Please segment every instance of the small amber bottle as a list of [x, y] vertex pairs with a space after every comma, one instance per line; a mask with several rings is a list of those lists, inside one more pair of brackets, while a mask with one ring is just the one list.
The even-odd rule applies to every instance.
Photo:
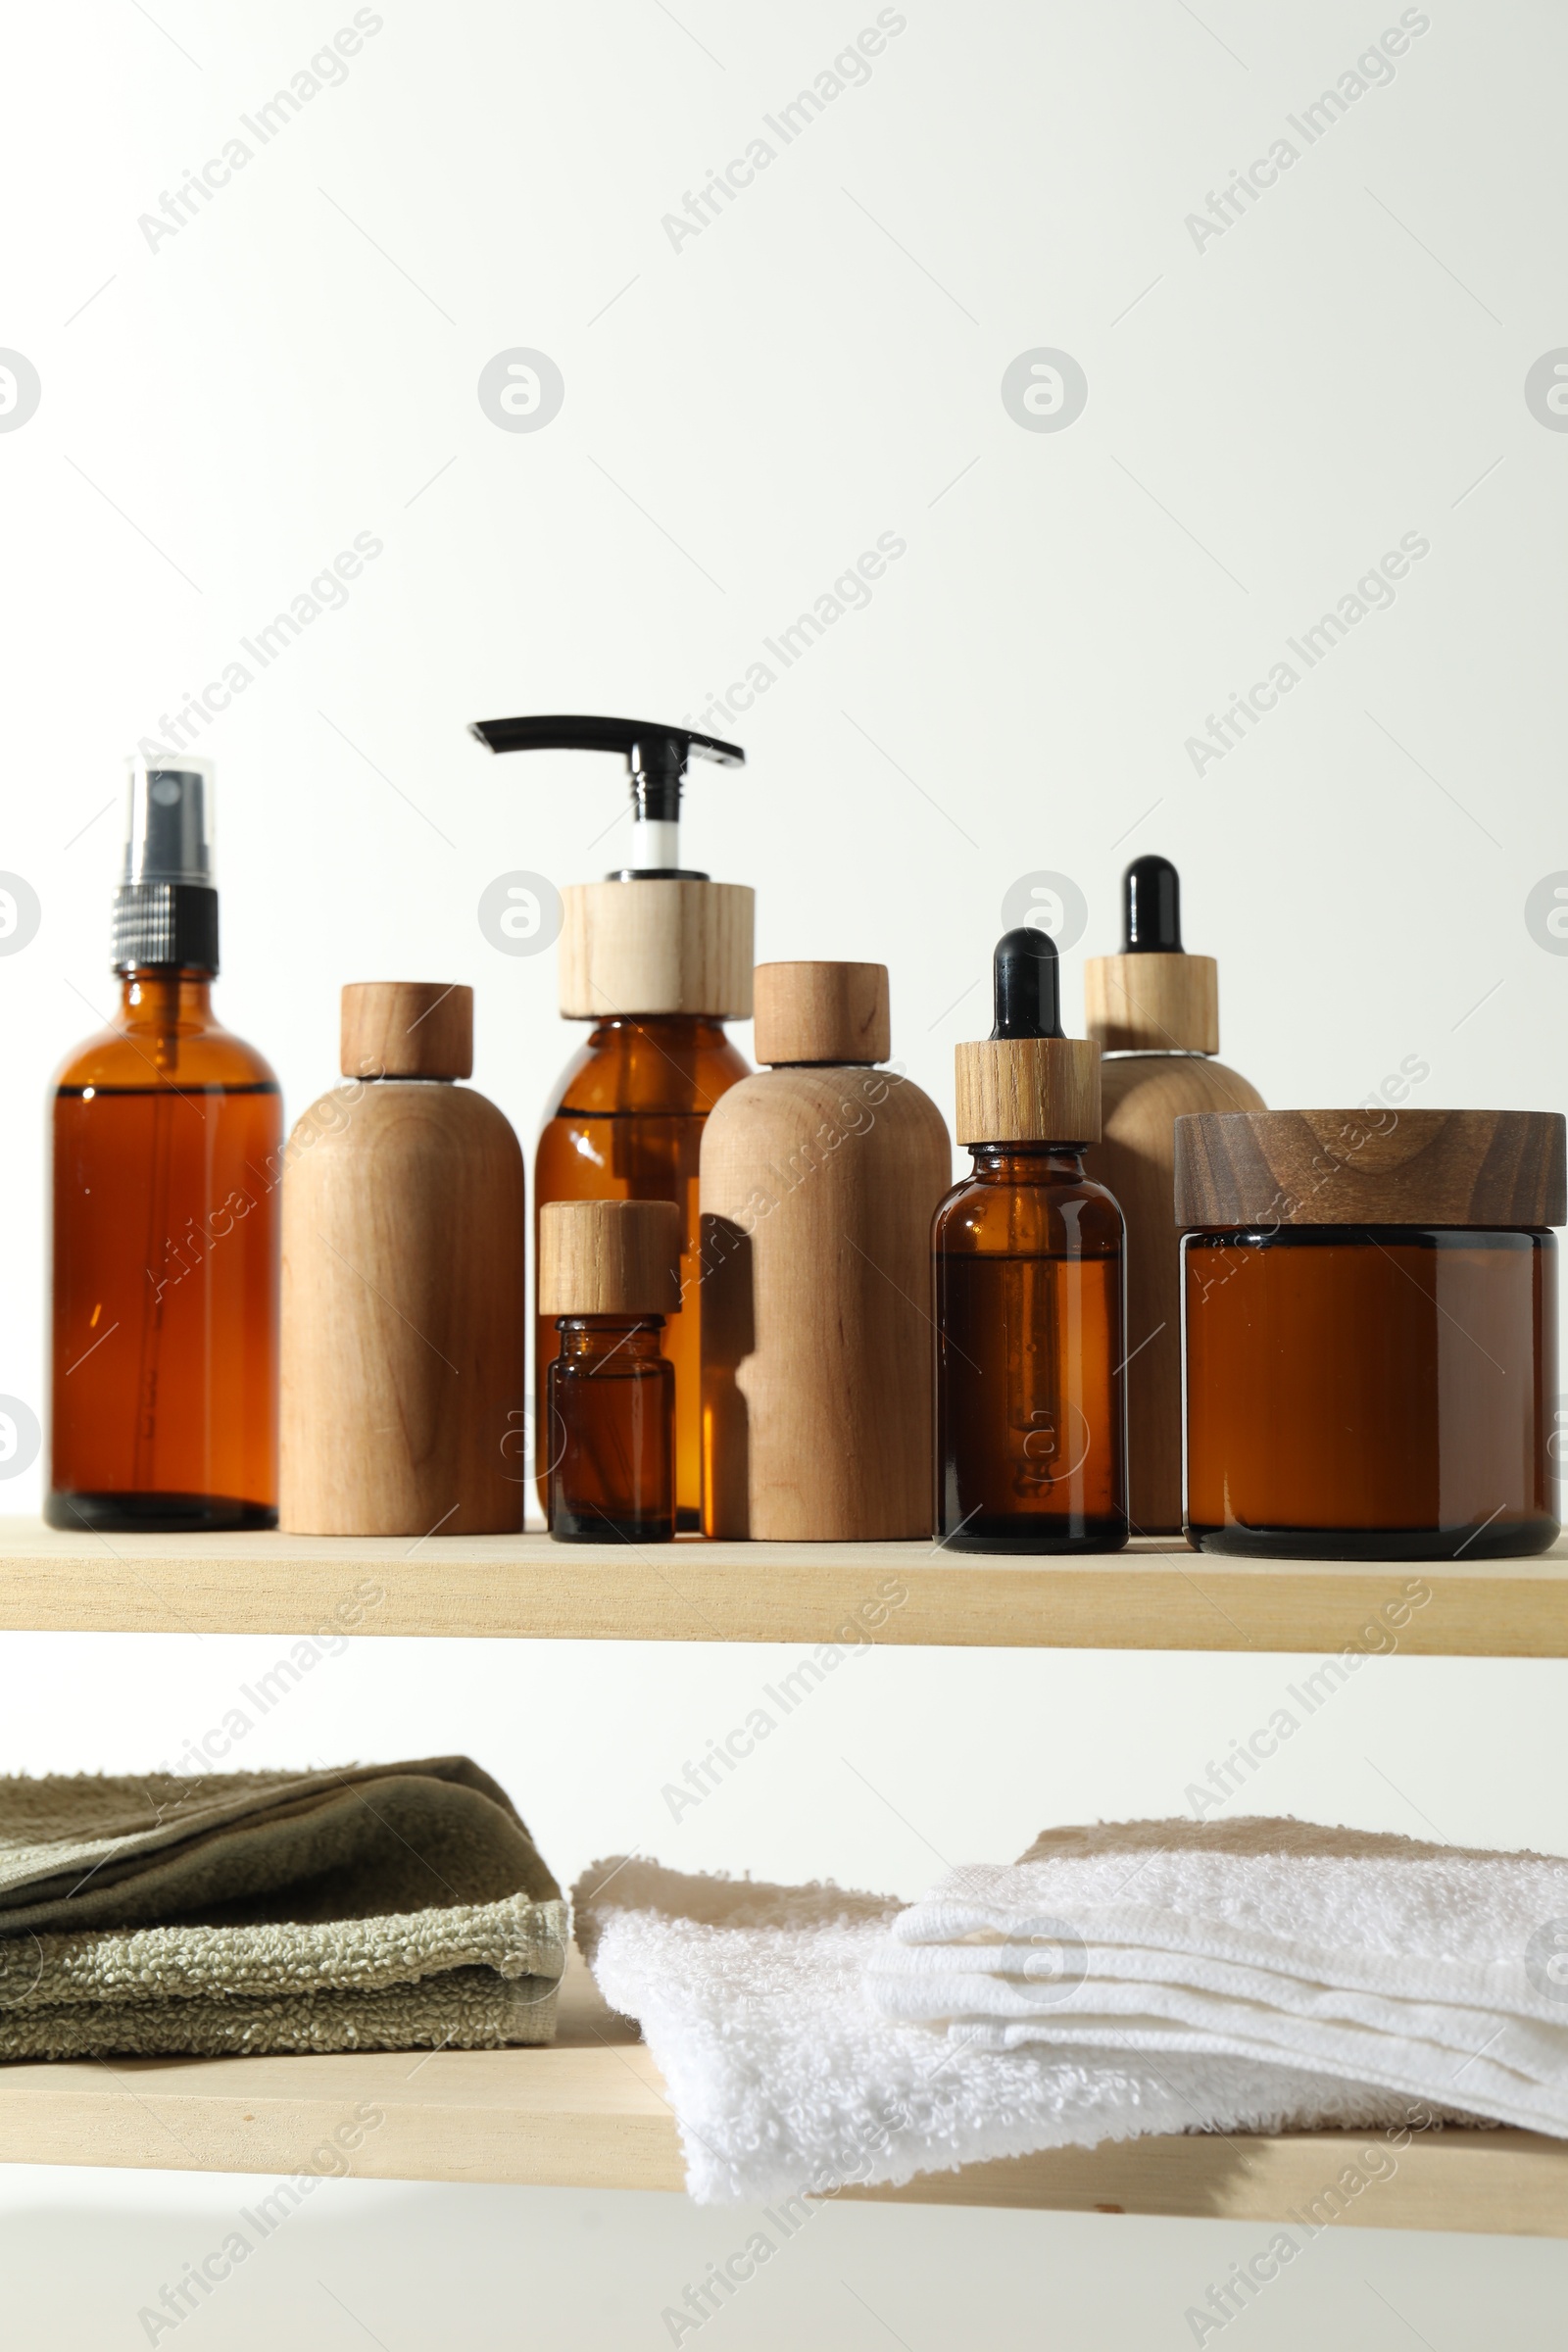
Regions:
[[990, 1040], [956, 1048], [956, 1140], [973, 1149], [974, 1171], [949, 1194], [937, 1211], [933, 1239], [938, 1357], [937, 1530], [946, 1547], [981, 1552], [1100, 1552], [1124, 1546], [1129, 1531], [1124, 1416], [1124, 1228], [1114, 1197], [1084, 1174], [1083, 1153], [1100, 1137], [1100, 1048], [1060, 1033], [1056, 949], [1048, 934], [1027, 927], [1004, 935], [995, 954], [995, 1026]]
[[661, 1349], [665, 1317], [679, 1302], [680, 1211], [672, 1201], [549, 1201], [540, 1212], [539, 1306], [560, 1333], [559, 1352], [548, 1366], [546, 1454], [549, 1531], [560, 1541], [648, 1543], [673, 1540], [676, 1530], [675, 1441], [675, 1369]]
[[281, 1104], [276, 1077], [262, 1056], [216, 1021], [210, 988], [218, 967], [218, 895], [211, 876], [212, 774], [209, 762], [183, 758], [132, 765], [123, 876], [114, 906], [114, 960], [122, 995], [115, 1020], [72, 1055], [55, 1080], [52, 1130], [52, 1401], [47, 1523], [61, 1529], [180, 1531], [271, 1527], [275, 1524]]

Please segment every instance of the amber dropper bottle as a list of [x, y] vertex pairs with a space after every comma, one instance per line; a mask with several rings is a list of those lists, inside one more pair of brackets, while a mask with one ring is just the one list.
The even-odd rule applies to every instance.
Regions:
[[973, 1151], [973, 1173], [951, 1191], [937, 1211], [933, 1235], [938, 1357], [936, 1530], [947, 1548], [983, 1552], [1100, 1552], [1122, 1547], [1129, 1533], [1125, 1440], [1123, 1219], [1113, 1196], [1084, 1174], [1083, 1152], [1100, 1137], [1100, 1048], [1061, 1035], [1056, 950], [1048, 933], [1025, 927], [1005, 934], [994, 951], [995, 1025], [990, 1040], [956, 1047], [956, 1140]]
[[661, 1352], [665, 1314], [678, 1308], [681, 1221], [676, 1203], [662, 1200], [549, 1201], [540, 1211], [539, 1307], [560, 1334], [559, 1351], [547, 1366], [549, 1532], [557, 1541], [646, 1543], [671, 1541], [676, 1533], [675, 1366]]
[[113, 967], [121, 980], [121, 1007], [110, 1025], [72, 1054], [54, 1084], [52, 1147], [53, 1258], [51, 1466], [45, 1517], [57, 1529], [172, 1531], [275, 1526], [281, 1101], [275, 1076], [260, 1054], [219, 1025], [209, 1000], [218, 965], [218, 898], [212, 872], [213, 775], [210, 762], [182, 758], [162, 763], [132, 762], [122, 882], [115, 900]]

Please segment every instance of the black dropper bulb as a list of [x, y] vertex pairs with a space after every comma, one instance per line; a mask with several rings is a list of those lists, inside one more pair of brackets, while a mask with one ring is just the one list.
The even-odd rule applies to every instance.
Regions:
[[1005, 933], [994, 949], [994, 1025], [991, 1038], [1060, 1038], [1058, 956], [1054, 938], [1038, 927], [1024, 926]]
[[1178, 872], [1170, 860], [1157, 855], [1148, 855], [1131, 861], [1123, 876], [1123, 932], [1122, 953], [1184, 953], [1180, 925], [1180, 885]]

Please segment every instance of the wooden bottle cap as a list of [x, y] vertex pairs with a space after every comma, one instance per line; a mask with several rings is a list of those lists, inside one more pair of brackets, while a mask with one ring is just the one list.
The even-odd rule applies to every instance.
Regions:
[[472, 1070], [473, 997], [470, 986], [393, 981], [344, 985], [341, 998], [340, 1066], [345, 1077], [468, 1079]]
[[549, 1201], [540, 1208], [538, 1308], [540, 1316], [669, 1314], [679, 1309], [680, 1214], [675, 1202], [665, 1200]]
[[1568, 1219], [1568, 1160], [1564, 1115], [1550, 1112], [1356, 1109], [1197, 1113], [1176, 1119], [1175, 1217], [1183, 1228], [1221, 1230], [1258, 1225], [1403, 1225], [1459, 1228], [1559, 1227]]
[[770, 1065], [868, 1065], [887, 1060], [891, 1054], [888, 971], [881, 963], [795, 961], [763, 964], [755, 969], [755, 1050], [758, 1062]]
[[1052, 1038], [1010, 1038], [959, 1044], [956, 1049], [956, 1141], [961, 1145], [1020, 1143], [1095, 1144], [1101, 1138], [1101, 1046], [1091, 1041]]
[[755, 894], [749, 886], [673, 879], [633, 879], [570, 885], [562, 892], [564, 915], [559, 954], [559, 1006], [562, 1017], [602, 1020], [621, 1015], [682, 1013], [719, 1018], [746, 1018], [752, 1013]]
[[1212, 1055], [1218, 1054], [1217, 964], [1212, 957], [1176, 952], [1148, 951], [1088, 958], [1085, 965], [1086, 1029], [1104, 1051], [1184, 1051]]

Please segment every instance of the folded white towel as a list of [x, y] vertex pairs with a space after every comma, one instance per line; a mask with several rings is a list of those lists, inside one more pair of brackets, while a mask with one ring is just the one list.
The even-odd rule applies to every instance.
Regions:
[[867, 1973], [871, 2000], [890, 2020], [947, 2026], [951, 2034], [988, 2047], [1164, 2051], [1280, 2061], [1568, 2137], [1568, 1985], [1553, 1975], [1568, 1947], [1568, 1861], [1464, 1850], [1290, 1821], [1243, 1820], [1223, 1824], [1139, 1823], [1047, 1833], [1017, 1866], [962, 1868], [895, 1919]]
[[1240, 2133], [1321, 2128], [1404, 2130], [1437, 2121], [1433, 2108], [1322, 2071], [1208, 2050], [1138, 2052], [1125, 2032], [1116, 2046], [1064, 2053], [988, 2046], [995, 2033], [946, 2036], [882, 2014], [869, 1993], [870, 1969], [886, 1953], [900, 1907], [891, 1899], [825, 1886], [789, 1887], [678, 1874], [640, 1860], [596, 1863], [573, 1890], [578, 1938], [608, 2002], [640, 2022], [678, 2119], [691, 2192], [700, 2202], [763, 2201], [831, 2194], [852, 2183], [904, 2183], [916, 2174], [1077, 2144], [1194, 2130]]

